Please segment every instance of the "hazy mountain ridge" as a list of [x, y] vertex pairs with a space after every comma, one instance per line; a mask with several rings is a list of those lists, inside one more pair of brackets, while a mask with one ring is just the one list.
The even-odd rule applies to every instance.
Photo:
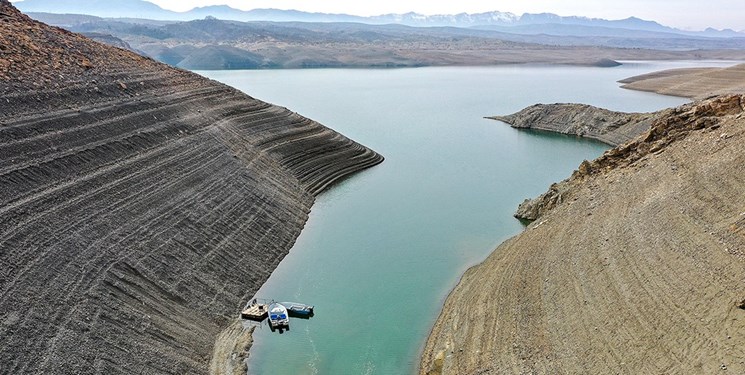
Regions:
[[[415, 27], [398, 24], [375, 25], [359, 23], [305, 22], [229, 21], [208, 17], [188, 22], [117, 18], [41, 13], [29, 13], [34, 19], [65, 28], [73, 32], [109, 34], [126, 42], [134, 49], [165, 63], [187, 69], [239, 69], [345, 67], [399, 67], [508, 64], [517, 63], [550, 63], [584, 65], [597, 65], [599, 61], [619, 60], [710, 59], [745, 59], [745, 38], [707, 38], [660, 32], [558, 24], [537, 26], [538, 32], [523, 25], [522, 34], [511, 32], [513, 28], [492, 26], [488, 29], [445, 27]], [[556, 30], [554, 36], [539, 32], [541, 27]], [[583, 32], [600, 36], [583, 36]]]
[[[701, 32], [690, 34], [649, 21], [633, 18], [613, 21], [580, 17], [563, 17], [549, 13], [517, 15], [503, 12], [426, 16], [415, 13], [381, 15], [367, 18], [340, 14], [309, 13], [293, 10], [261, 9], [242, 11], [223, 5], [196, 8], [182, 13], [165, 10], [143, 0], [74, 0], [67, 2], [53, 2], [49, 0], [25, 0], [17, 4], [35, 19], [76, 32], [113, 35], [146, 55], [166, 63], [186, 69], [240, 69], [346, 67], [408, 67], [529, 63], [566, 64], [604, 66], [611, 60], [719, 59], [736, 60], [744, 58], [745, 34], [740, 37], [710, 37]], [[72, 14], [76, 12], [101, 15], [112, 18]], [[726, 33], [708, 30], [711, 35]]]
[[163, 9], [152, 3], [142, 0], [71, 0], [63, 2], [52, 0], [24, 0], [14, 4], [23, 12], [34, 12], [86, 14], [102, 17], [125, 18], [141, 18], [163, 20], [185, 21], [203, 18], [209, 16], [227, 20], [248, 21], [299, 22], [352, 22], [372, 24], [386, 24], [391, 23], [422, 27], [443, 26], [465, 27], [484, 26], [515, 26], [557, 24], [618, 28], [638, 30], [664, 32], [688, 35], [716, 37], [745, 37], [745, 33], [732, 30], [718, 30], [711, 28], [696, 32], [685, 31], [665, 26], [653, 21], [643, 20], [635, 17], [619, 20], [610, 20], [573, 16], [563, 17], [552, 13], [526, 14], [519, 16], [512, 13], [496, 11], [472, 14], [462, 13], [451, 15], [427, 15], [411, 12], [403, 14], [390, 14], [368, 17], [363, 17], [344, 14], [313, 13], [294, 10], [260, 9], [245, 11], [223, 5], [199, 7], [186, 12], [176, 12]]

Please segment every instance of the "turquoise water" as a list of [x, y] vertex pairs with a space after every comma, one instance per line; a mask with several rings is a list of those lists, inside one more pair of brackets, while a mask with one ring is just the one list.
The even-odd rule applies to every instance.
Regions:
[[467, 268], [481, 261], [502, 241], [523, 229], [511, 215], [521, 200], [543, 193], [551, 183], [567, 177], [583, 160], [598, 157], [607, 147], [596, 142], [545, 133], [518, 131], [482, 116], [508, 114], [535, 103], [580, 102], [624, 111], [649, 111], [685, 103], [685, 99], [619, 89], [616, 80], [660, 69], [702, 64], [680, 63], [634, 63], [615, 68], [521, 66], [465, 68], [429, 68], [386, 70], [299, 70], [199, 72], [238, 88], [255, 97], [287, 107], [335, 129], [385, 155], [385, 163], [346, 180], [319, 196], [308, 223], [292, 250], [256, 297], [296, 301], [316, 305], [316, 315], [310, 320], [293, 319], [287, 333], [271, 332], [265, 324], [256, 329], [249, 360], [250, 374], [410, 374], [417, 370], [419, 352], [449, 290]]

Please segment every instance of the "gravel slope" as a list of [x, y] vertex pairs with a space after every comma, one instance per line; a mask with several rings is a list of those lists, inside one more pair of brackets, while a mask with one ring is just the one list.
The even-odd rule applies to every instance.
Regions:
[[286, 109], [255, 100], [231, 88], [184, 71], [173, 69], [129, 52], [95, 43], [78, 35], [32, 21], [15, 10], [6, 0], [0, 0], [0, 291], [0, 374], [143, 373], [206, 373], [218, 335], [231, 326], [241, 306], [258, 289], [289, 250], [303, 226], [315, 196], [336, 180], [381, 162], [383, 157], [335, 132]]

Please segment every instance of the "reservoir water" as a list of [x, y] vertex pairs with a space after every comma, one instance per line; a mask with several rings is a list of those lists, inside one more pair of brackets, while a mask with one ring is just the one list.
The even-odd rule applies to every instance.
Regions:
[[676, 67], [724, 65], [720, 63], [637, 63], [611, 68], [525, 66], [433, 68], [378, 70], [349, 69], [241, 71], [199, 72], [242, 90], [254, 97], [286, 107], [318, 121], [385, 155], [385, 163], [347, 179], [318, 197], [305, 228], [289, 254], [256, 296], [316, 305], [316, 315], [310, 320], [292, 319], [289, 332], [271, 332], [266, 324], [256, 328], [248, 362], [250, 374], [411, 374], [417, 370], [419, 352], [449, 290], [467, 268], [480, 262], [503, 240], [518, 233], [523, 226], [511, 216], [520, 201], [546, 191], [550, 183], [567, 178], [582, 160], [596, 158], [608, 147], [600, 143], [566, 136], [515, 130], [500, 122], [482, 119], [488, 115], [509, 114], [536, 103], [579, 102], [622, 111], [651, 111], [684, 103], [685, 99], [620, 89], [617, 80], [642, 73]]

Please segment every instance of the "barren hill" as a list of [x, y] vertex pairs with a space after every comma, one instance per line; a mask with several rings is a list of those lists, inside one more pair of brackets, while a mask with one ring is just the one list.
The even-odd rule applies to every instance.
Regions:
[[650, 130], [633, 141], [609, 151], [597, 160], [583, 163], [567, 182], [561, 197], [522, 233], [502, 244], [484, 263], [469, 270], [449, 296], [427, 342], [421, 364], [421, 374], [507, 374], [524, 373], [553, 374], [636, 374], [673, 373], [688, 374], [745, 373], [745, 166], [745, 95], [730, 95], [675, 108], [653, 122]]
[[[7, 0], [0, 0], [0, 374], [140, 373], [206, 373], [211, 359], [218, 369], [226, 357], [211, 358], [214, 351], [230, 357], [232, 348], [214, 347], [217, 336], [233, 322], [242, 304], [255, 292], [289, 250], [303, 226], [315, 196], [338, 179], [383, 161], [380, 155], [315, 122], [283, 108], [256, 100], [231, 88], [117, 48], [108, 47], [72, 33], [36, 22], [19, 13]], [[240, 329], [227, 332], [234, 336], [246, 336]]]
[[704, 98], [710, 96], [745, 92], [745, 64], [740, 64], [726, 68], [699, 68], [667, 70], [624, 79], [618, 82], [625, 83], [622, 87], [635, 90], [650, 91], [662, 94], [694, 98]]

